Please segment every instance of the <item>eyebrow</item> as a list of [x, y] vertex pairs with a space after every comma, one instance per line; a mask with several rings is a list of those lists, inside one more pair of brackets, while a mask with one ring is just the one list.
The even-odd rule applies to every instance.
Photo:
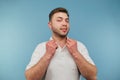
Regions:
[[[64, 18], [62, 17], [56, 17], [59, 18]], [[65, 19], [70, 19], [68, 17]]]
[[[56, 17], [62, 19], [64, 17]], [[64, 19], [66, 19], [70, 20], [69, 19], [68, 17], [66, 18]]]

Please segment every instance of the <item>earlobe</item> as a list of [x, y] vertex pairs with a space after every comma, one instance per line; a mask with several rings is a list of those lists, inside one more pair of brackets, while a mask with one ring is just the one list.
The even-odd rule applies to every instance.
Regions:
[[51, 30], [51, 22], [48, 22], [48, 25]]

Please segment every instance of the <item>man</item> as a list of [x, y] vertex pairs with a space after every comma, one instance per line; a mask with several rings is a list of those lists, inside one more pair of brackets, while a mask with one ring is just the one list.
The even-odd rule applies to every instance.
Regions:
[[70, 27], [69, 22], [69, 16], [68, 11], [64, 8], [57, 8], [53, 10], [52, 10], [49, 15], [49, 21], [48, 25], [50, 28], [52, 32], [52, 36], [49, 41], [41, 43], [37, 46], [33, 54], [30, 62], [27, 67], [25, 72], [26, 78], [28, 80], [78, 80], [80, 79], [80, 75], [84, 76], [86, 79], [87, 80], [96, 80], [97, 70], [95, 65], [91, 58], [90, 58], [86, 48], [81, 42], [68, 38], [67, 35], [69, 31]]

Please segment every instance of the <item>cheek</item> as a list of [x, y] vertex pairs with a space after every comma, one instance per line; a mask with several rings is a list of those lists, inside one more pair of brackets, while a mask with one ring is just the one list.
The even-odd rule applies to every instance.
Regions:
[[54, 25], [50, 28], [53, 30], [57, 30], [58, 29], [56, 25]]
[[52, 26], [57, 29], [60, 28], [61, 24], [60, 26], [60, 23], [56, 23]]
[[68, 24], [67, 28], [68, 26], [68, 29], [70, 29], [70, 25]]

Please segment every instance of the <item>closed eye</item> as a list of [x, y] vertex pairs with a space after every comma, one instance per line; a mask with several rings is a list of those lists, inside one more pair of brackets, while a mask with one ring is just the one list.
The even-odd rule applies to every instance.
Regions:
[[67, 18], [64, 20], [68, 23], [69, 23], [69, 19]]
[[61, 22], [63, 20], [62, 17], [58, 17], [57, 20], [59, 22]]

